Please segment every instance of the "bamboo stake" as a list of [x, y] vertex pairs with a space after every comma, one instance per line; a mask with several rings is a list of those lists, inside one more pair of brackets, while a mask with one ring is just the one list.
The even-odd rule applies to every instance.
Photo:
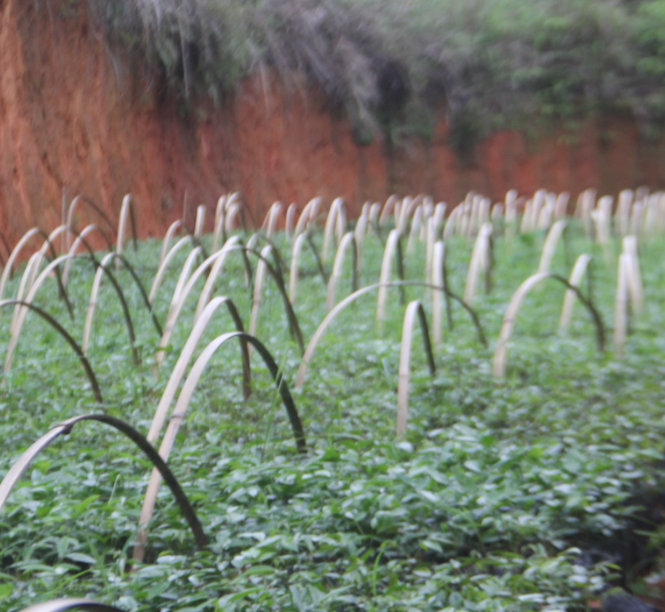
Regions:
[[619, 358], [623, 357], [627, 335], [628, 321], [628, 281], [630, 262], [630, 256], [623, 252], [619, 257], [618, 273], [617, 278], [617, 288], [615, 301], [614, 340], [615, 355]]
[[432, 284], [437, 287], [441, 287], [441, 289], [435, 289], [432, 291], [433, 335], [435, 345], [439, 345], [442, 340], [442, 319], [441, 315], [442, 307], [442, 302], [445, 297], [443, 289], [445, 281], [445, 275], [444, 271], [445, 261], [445, 246], [443, 241], [438, 241], [433, 245], [432, 278]]

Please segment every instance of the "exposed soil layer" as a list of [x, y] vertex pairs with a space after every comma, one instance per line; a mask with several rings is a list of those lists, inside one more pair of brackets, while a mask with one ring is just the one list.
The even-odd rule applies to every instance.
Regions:
[[396, 145], [377, 140], [366, 147], [355, 144], [349, 122], [329, 112], [322, 97], [304, 86], [285, 87], [274, 77], [246, 80], [238, 93], [215, 105], [197, 100], [184, 105], [168, 94], [159, 79], [108, 46], [82, 3], [68, 3], [0, 0], [0, 226], [11, 241], [35, 224], [50, 229], [60, 223], [63, 196], [68, 199], [85, 192], [116, 220], [123, 195], [131, 191], [137, 204], [140, 235], [162, 235], [168, 223], [184, 215], [191, 224], [196, 204], [205, 203], [212, 212], [218, 196], [229, 191], [240, 191], [258, 219], [274, 200], [303, 204], [314, 196], [345, 197], [353, 213], [367, 199], [381, 201], [391, 193], [426, 193], [453, 205], [471, 188], [500, 200], [510, 187], [528, 194], [541, 187], [575, 193], [591, 186], [606, 194], [643, 184], [655, 189], [665, 187], [665, 140], [648, 143], [640, 140], [633, 120], [620, 117], [588, 120], [573, 137], [558, 130], [530, 140], [518, 132], [500, 132], [478, 145], [472, 160], [459, 158], [449, 145], [447, 124], [443, 115], [431, 141], [415, 139]]

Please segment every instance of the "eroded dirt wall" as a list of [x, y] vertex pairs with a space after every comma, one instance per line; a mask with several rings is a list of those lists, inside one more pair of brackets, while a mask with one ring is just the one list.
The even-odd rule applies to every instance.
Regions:
[[247, 80], [238, 94], [216, 106], [206, 102], [193, 102], [185, 108], [170, 97], [159, 80], [107, 46], [85, 9], [85, 3], [23, 0], [0, 0], [0, 225], [12, 241], [34, 224], [50, 229], [61, 222], [61, 201], [83, 192], [100, 204], [115, 221], [123, 195], [131, 191], [138, 207], [141, 235], [161, 235], [169, 223], [184, 214], [191, 223], [196, 205], [204, 202], [212, 212], [218, 196], [233, 189], [242, 192], [258, 220], [274, 200], [303, 204], [315, 195], [344, 197], [354, 211], [367, 199], [383, 200], [392, 192], [411, 193], [426, 192], [453, 205], [471, 188], [500, 200], [510, 187], [529, 194], [538, 188], [576, 192], [592, 186], [604, 194], [644, 184], [654, 188], [665, 187], [665, 143], [644, 144], [630, 119], [617, 118], [586, 122], [574, 140], [554, 132], [532, 141], [515, 132], [500, 132], [479, 146], [473, 160], [461, 160], [449, 146], [444, 117], [430, 142], [415, 139], [396, 147], [377, 141], [367, 146], [355, 145], [348, 122], [329, 113], [319, 95], [302, 87], [285, 88], [274, 77], [267, 81]]

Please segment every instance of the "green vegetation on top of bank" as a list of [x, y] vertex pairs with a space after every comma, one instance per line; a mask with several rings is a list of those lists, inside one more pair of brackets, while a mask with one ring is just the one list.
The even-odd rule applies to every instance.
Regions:
[[352, 120], [359, 142], [366, 142], [381, 131], [397, 142], [410, 134], [431, 134], [436, 111], [446, 107], [451, 124], [453, 142], [461, 148], [499, 128], [563, 124], [573, 130], [580, 119], [593, 114], [624, 113], [636, 118], [645, 137], [659, 134], [665, 112], [665, 0], [383, 0], [88, 0], [102, 27], [115, 44], [135, 51], [161, 75], [165, 88], [186, 100], [208, 95], [218, 101], [247, 75], [274, 72], [293, 85], [302, 77], [323, 91], [333, 110], [342, 110]]

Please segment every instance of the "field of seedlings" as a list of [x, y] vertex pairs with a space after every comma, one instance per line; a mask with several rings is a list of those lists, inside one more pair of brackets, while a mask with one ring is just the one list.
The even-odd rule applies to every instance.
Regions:
[[[501, 204], [473, 194], [453, 210], [422, 196], [365, 204], [358, 220], [349, 219], [343, 200], [313, 200], [304, 207], [273, 205], [260, 228], [250, 229], [244, 204], [236, 194], [221, 197], [212, 220], [200, 206], [193, 229], [176, 221], [162, 240], [132, 241], [132, 199], [123, 200], [119, 223], [112, 223], [89, 200], [73, 200], [63, 225], [49, 233], [32, 229], [15, 245], [1, 245], [0, 342], [4, 363], [0, 400], [0, 611], [13, 612], [60, 598], [88, 598], [126, 612], [345, 611], [585, 611], [612, 585], [658, 599], [665, 573], [662, 555], [663, 439], [665, 432], [665, 195], [642, 189], [600, 198], [591, 190], [570, 201], [567, 195], [539, 191], [527, 200], [510, 191]], [[40, 612], [60, 612], [76, 601], [40, 606]]]

